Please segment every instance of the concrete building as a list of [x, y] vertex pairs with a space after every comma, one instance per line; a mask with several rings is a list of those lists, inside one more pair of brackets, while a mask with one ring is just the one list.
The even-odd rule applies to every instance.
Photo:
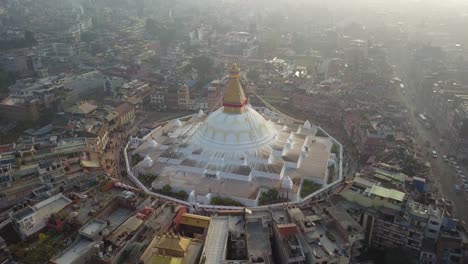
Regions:
[[385, 188], [380, 186], [373, 182], [371, 182], [361, 178], [355, 178], [355, 180], [349, 185], [347, 189], [340, 192], [341, 196], [348, 200], [348, 201], [356, 203], [364, 207], [369, 208], [373, 208], [378, 209], [385, 208], [396, 212], [401, 210], [402, 206], [404, 205], [405, 199], [406, 194], [397, 190]]
[[104, 235], [108, 234], [108, 226], [107, 222], [99, 219], [93, 219], [87, 223], [87, 224], [80, 228], [78, 236], [72, 244], [49, 261], [50, 263], [55, 264], [77, 264], [82, 263], [85, 261], [89, 261], [92, 259], [93, 255], [97, 253], [98, 243]]
[[306, 258], [303, 247], [300, 242], [299, 237], [299, 230], [296, 224], [294, 223], [285, 209], [272, 209], [271, 212], [272, 223], [274, 238], [273, 240], [276, 248], [279, 249], [274, 253], [276, 254], [275, 258], [281, 261], [279, 263], [292, 263], [299, 264], [306, 263]]
[[208, 96], [207, 94], [208, 100], [208, 111], [213, 111], [217, 109], [222, 106], [222, 82], [219, 80], [213, 80], [208, 87]]
[[150, 96], [150, 103], [152, 108], [158, 111], [165, 111], [167, 110], [166, 99], [166, 93], [162, 90], [155, 90]]
[[10, 96], [3, 100], [0, 104], [1, 114], [4, 118], [12, 120], [37, 120], [40, 116], [40, 110], [52, 107], [57, 98], [57, 93], [64, 90], [64, 84], [65, 76], [60, 75], [41, 79], [32, 79], [32, 78], [20, 80], [13, 85], [9, 87], [10, 92]]
[[226, 34], [224, 43], [222, 48], [222, 52], [224, 56], [231, 56], [247, 58], [251, 56], [257, 52], [259, 46], [255, 44], [256, 38], [247, 32], [230, 32]]
[[188, 110], [192, 108], [191, 105], [190, 88], [186, 85], [182, 85], [178, 90], [177, 95], [178, 93], [178, 104], [179, 110], [183, 110], [182, 111]]
[[132, 122], [135, 118], [135, 108], [129, 103], [125, 102], [116, 107], [116, 111], [118, 114], [118, 123], [117, 121], [118, 126], [122, 126]]
[[46, 225], [47, 221], [51, 214], [54, 214], [59, 212], [67, 206], [73, 202], [71, 200], [60, 193], [32, 206], [28, 206], [18, 211], [10, 213], [10, 218], [12, 219], [15, 228], [19, 234], [24, 240], [31, 236], [42, 230]]
[[466, 263], [468, 259], [468, 239], [466, 231], [460, 227], [455, 228], [442, 230], [439, 238], [436, 243], [437, 262], [436, 263], [440, 264], [444, 263], [451, 264], [457, 264]]

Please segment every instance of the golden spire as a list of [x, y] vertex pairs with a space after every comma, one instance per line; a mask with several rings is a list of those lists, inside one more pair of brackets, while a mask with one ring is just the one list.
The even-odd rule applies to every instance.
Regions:
[[224, 109], [223, 111], [227, 113], [241, 113], [244, 111], [244, 107], [247, 103], [247, 99], [239, 81], [240, 77], [240, 69], [235, 62], [229, 68], [229, 81], [228, 86], [224, 93], [224, 98], [223, 103]]

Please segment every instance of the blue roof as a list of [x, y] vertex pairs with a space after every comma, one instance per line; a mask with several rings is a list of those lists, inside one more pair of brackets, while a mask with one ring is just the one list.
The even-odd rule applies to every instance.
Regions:
[[197, 82], [197, 80], [190, 80], [186, 82], [185, 85], [190, 88], [192, 88]]

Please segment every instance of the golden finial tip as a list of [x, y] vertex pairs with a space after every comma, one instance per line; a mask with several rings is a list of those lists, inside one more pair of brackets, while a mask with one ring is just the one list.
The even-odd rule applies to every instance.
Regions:
[[231, 64], [229, 68], [229, 72], [234, 74], [238, 74], [240, 72], [240, 68], [238, 67], [237, 62], [236, 64], [235, 62]]
[[239, 81], [240, 77], [240, 69], [235, 62], [229, 68], [229, 81], [228, 86], [224, 92], [224, 101], [223, 99], [224, 112], [235, 113], [240, 113], [243, 111], [243, 107], [247, 104], [247, 99]]

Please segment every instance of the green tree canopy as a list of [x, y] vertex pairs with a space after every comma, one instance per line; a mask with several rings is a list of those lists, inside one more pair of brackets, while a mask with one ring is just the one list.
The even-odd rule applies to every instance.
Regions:
[[97, 34], [93, 32], [83, 32], [81, 35], [81, 40], [84, 42], [88, 43], [92, 42], [97, 39]]
[[247, 72], [247, 79], [250, 81], [256, 82], [259, 79], [260, 73], [258, 70], [259, 69], [252, 69]]
[[191, 66], [196, 70], [198, 74], [198, 79], [203, 80], [207, 79], [209, 72], [212, 70], [214, 63], [212, 59], [206, 56], [202, 55], [203, 56], [199, 56], [192, 58], [191, 62]]
[[0, 94], [8, 94], [9, 90], [7, 88], [15, 83], [15, 76], [11, 73], [0, 71]]

